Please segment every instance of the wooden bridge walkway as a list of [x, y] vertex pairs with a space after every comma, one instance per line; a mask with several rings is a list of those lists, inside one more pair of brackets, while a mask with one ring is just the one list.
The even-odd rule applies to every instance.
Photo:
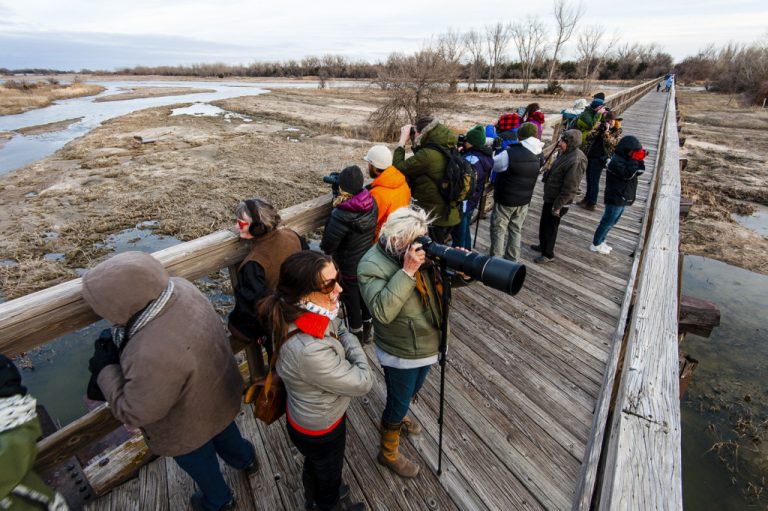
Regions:
[[[616, 362], [612, 344], [623, 336], [628, 297], [644, 220], [668, 95], [650, 92], [622, 114], [624, 133], [637, 136], [649, 152], [636, 201], [609, 235], [608, 242], [615, 249], [608, 257], [590, 252], [588, 247], [602, 212], [602, 204], [593, 213], [573, 206], [562, 220], [554, 262], [542, 266], [531, 263], [535, 254], [527, 246], [536, 242], [542, 191], [539, 182], [524, 228], [522, 261], [528, 265], [528, 278], [522, 291], [514, 298], [478, 284], [454, 291], [447, 377], [443, 475], [436, 477], [439, 370], [435, 367], [412, 410], [414, 418], [425, 427], [422, 436], [404, 441], [403, 452], [423, 464], [419, 476], [411, 481], [398, 478], [377, 463], [378, 425], [385, 397], [383, 378], [370, 346], [366, 351], [375, 364], [376, 382], [368, 396], [354, 400], [349, 412], [345, 478], [352, 488], [352, 496], [374, 510], [476, 510], [567, 509], [577, 506], [585, 474], [595, 467], [602, 431], [611, 428], [604, 413], [596, 419], [607, 369]], [[250, 478], [224, 467], [225, 474], [236, 494], [239, 510], [303, 510], [300, 455], [289, 442], [283, 421], [267, 427], [257, 422], [245, 408], [237, 420], [243, 432], [257, 447], [261, 470]], [[142, 468], [138, 478], [129, 481], [90, 505], [89, 510], [185, 510], [194, 483], [172, 461], [161, 458]], [[489, 245], [488, 220], [481, 223], [477, 250], [487, 251]], [[588, 508], [592, 489], [588, 488], [586, 498]]]

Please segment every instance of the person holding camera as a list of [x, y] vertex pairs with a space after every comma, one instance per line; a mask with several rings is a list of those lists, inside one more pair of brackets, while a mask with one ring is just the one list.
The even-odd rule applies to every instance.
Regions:
[[584, 198], [575, 205], [590, 211], [594, 211], [598, 200], [600, 180], [603, 169], [612, 155], [622, 133], [621, 124], [621, 118], [617, 118], [612, 111], [606, 111], [598, 125], [587, 137], [587, 148], [586, 153], [587, 157], [586, 180], [587, 189]]
[[307, 510], [339, 510], [362, 511], [365, 504], [348, 502], [349, 487], [341, 482], [346, 436], [346, 413], [352, 397], [365, 395], [371, 388], [373, 379], [366, 355], [356, 337], [347, 331], [336, 318], [338, 313], [341, 276], [332, 258], [314, 251], [302, 251], [287, 258], [282, 266], [277, 290], [259, 302], [259, 314], [275, 334], [275, 339], [285, 339], [276, 346], [277, 354], [276, 370], [285, 385], [287, 397], [286, 426], [289, 438], [304, 457], [302, 477]]
[[378, 208], [369, 190], [363, 187], [363, 177], [361, 169], [354, 165], [342, 170], [338, 177], [339, 194], [333, 198], [333, 209], [326, 224], [320, 247], [325, 254], [332, 256], [338, 265], [343, 286], [340, 298], [344, 304], [347, 322], [350, 332], [356, 335], [362, 344], [370, 342], [372, 325], [370, 312], [361, 298], [357, 276], [357, 266], [362, 256], [375, 241], [377, 214]]
[[68, 506], [62, 495], [52, 489], [34, 472], [33, 468], [37, 455], [37, 440], [43, 435], [36, 409], [36, 399], [27, 393], [27, 389], [22, 385], [20, 373], [11, 360], [0, 353], [0, 509], [25, 511], [39, 510], [68, 511]]
[[281, 264], [290, 255], [306, 248], [304, 241], [297, 233], [288, 228], [282, 228], [279, 212], [270, 204], [258, 197], [239, 202], [234, 210], [240, 239], [251, 241], [251, 249], [238, 268], [237, 283], [234, 287], [235, 305], [228, 319], [228, 328], [234, 340], [245, 346], [245, 351], [249, 366], [251, 381], [266, 374], [264, 355], [262, 349], [266, 349], [268, 359], [272, 353], [272, 340], [261, 324], [256, 311], [256, 303], [268, 293], [274, 290], [277, 284]]
[[191, 496], [190, 502], [193, 510], [222, 510], [235, 508], [234, 497], [221, 472], [217, 455], [232, 467], [252, 473], [259, 469], [253, 445], [242, 437], [234, 420], [240, 409], [243, 381], [219, 316], [208, 299], [190, 282], [182, 278], [170, 277], [161, 263], [149, 254], [138, 252], [126, 252], [114, 256], [84, 274], [82, 284], [82, 297], [97, 315], [113, 323], [111, 343], [98, 339], [89, 367], [114, 416], [129, 427], [140, 428], [150, 451], [156, 455], [173, 457], [177, 464], [192, 477], [200, 490]]
[[421, 467], [399, 452], [401, 434], [415, 435], [420, 433], [422, 428], [407, 416], [409, 405], [422, 386], [431, 366], [437, 362], [441, 331], [441, 317], [439, 268], [428, 259], [420, 243], [415, 242], [416, 238], [427, 234], [430, 220], [427, 211], [413, 205], [393, 212], [382, 228], [380, 239], [362, 258], [358, 267], [358, 276], [363, 297], [373, 316], [375, 350], [377, 358], [383, 368], [387, 392], [386, 403], [382, 416], [379, 462], [402, 477], [415, 477]]
[[460, 224], [452, 229], [451, 234], [453, 247], [461, 247], [471, 250], [472, 246], [470, 227], [471, 219], [474, 211], [480, 203], [493, 166], [493, 148], [486, 146], [486, 139], [485, 128], [478, 124], [467, 132], [459, 149], [464, 157], [476, 171], [475, 188], [473, 194], [467, 200], [462, 203]]
[[618, 221], [622, 215], [625, 207], [634, 203], [639, 176], [643, 174], [645, 169], [644, 160], [646, 153], [638, 139], [633, 136], [625, 136], [619, 141], [614, 154], [609, 163], [606, 175], [606, 186], [604, 194], [605, 210], [594, 235], [590, 250], [605, 255], [610, 254], [612, 248], [605, 243], [608, 232]]
[[[459, 204], [446, 202], [441, 193], [440, 187], [446, 171], [447, 159], [437, 145], [448, 151], [457, 146], [457, 135], [429, 115], [419, 118], [413, 126], [409, 124], [402, 127], [399, 141], [393, 155], [393, 164], [406, 177], [414, 199], [418, 206], [424, 209], [435, 218], [429, 229], [430, 238], [439, 243], [447, 243], [452, 228], [460, 223]], [[405, 145], [410, 140], [414, 155], [405, 159]]]
[[525, 123], [518, 131], [519, 145], [511, 145], [504, 151], [494, 157], [493, 170], [497, 175], [494, 188], [494, 205], [491, 218], [491, 242], [490, 255], [507, 259], [516, 262], [520, 256], [521, 233], [540, 170], [544, 163], [543, 144], [536, 136], [537, 128], [533, 123]]
[[387, 219], [390, 213], [402, 207], [407, 207], [411, 200], [411, 191], [402, 173], [392, 165], [393, 158], [390, 149], [383, 145], [376, 145], [371, 148], [363, 159], [368, 163], [368, 174], [373, 180], [368, 186], [369, 190], [377, 205], [378, 210], [375, 236], [377, 241], [381, 227]]
[[544, 181], [543, 203], [539, 229], [539, 244], [530, 246], [534, 250], [542, 254], [534, 259], [535, 263], [541, 264], [553, 261], [555, 257], [554, 248], [561, 218], [567, 213], [568, 209], [578, 191], [579, 184], [584, 174], [587, 162], [587, 158], [580, 149], [581, 143], [581, 131], [577, 129], [569, 129], [564, 132], [558, 143], [560, 153], [550, 168], [544, 175]]

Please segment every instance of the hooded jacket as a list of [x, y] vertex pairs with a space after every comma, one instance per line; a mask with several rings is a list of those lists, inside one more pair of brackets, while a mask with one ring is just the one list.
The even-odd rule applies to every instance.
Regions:
[[362, 256], [374, 242], [377, 222], [377, 206], [368, 189], [364, 189], [351, 198], [339, 204], [333, 209], [326, 225], [320, 247], [324, 253], [333, 257], [345, 279], [352, 280], [356, 278], [358, 262]]
[[470, 163], [476, 172], [475, 189], [472, 195], [468, 200], [468, 206], [469, 210], [473, 210], [478, 206], [493, 168], [493, 149], [484, 145], [483, 147], [473, 147], [464, 154], [464, 158]]
[[435, 144], [449, 149], [456, 146], [457, 140], [457, 135], [435, 120], [426, 126], [414, 142], [414, 154], [406, 160], [404, 147], [397, 147], [393, 154], [393, 164], [406, 178], [416, 204], [432, 214], [436, 218], [432, 225], [439, 227], [451, 227], [459, 224], [460, 220], [459, 208], [457, 203], [446, 204], [440, 191], [439, 186], [444, 176], [447, 160], [445, 156], [437, 150], [427, 147], [428, 144]]
[[117, 325], [123, 325], [162, 293], [171, 279], [174, 285], [173, 293], [164, 308], [128, 341], [120, 356], [120, 363], [106, 366], [98, 375], [97, 381], [109, 404], [113, 415], [128, 426], [141, 428], [150, 451], [158, 455], [171, 456], [186, 454], [200, 447], [226, 428], [239, 412], [243, 383], [220, 318], [209, 301], [193, 284], [182, 278], [170, 278], [162, 264], [150, 255], [139, 252], [126, 252], [101, 263], [83, 276], [83, 297], [98, 315]]
[[287, 389], [287, 418], [296, 429], [314, 434], [332, 429], [346, 412], [352, 397], [365, 395], [371, 388], [373, 379], [368, 360], [355, 335], [346, 331], [342, 322], [338, 320], [330, 321], [319, 315], [307, 312], [288, 327], [289, 331], [298, 331], [286, 340], [280, 349], [276, 369]]
[[609, 163], [606, 175], [606, 183], [604, 195], [604, 204], [623, 206], [632, 205], [636, 198], [636, 193], [639, 176], [643, 173], [645, 168], [643, 159], [633, 159], [639, 157], [635, 151], [642, 150], [642, 145], [635, 136], [625, 136], [619, 141], [614, 154]]
[[378, 239], [381, 227], [386, 221], [390, 213], [402, 207], [407, 207], [411, 199], [411, 191], [406, 181], [405, 177], [395, 166], [391, 166], [386, 169], [370, 183], [370, 193], [376, 203], [378, 212], [376, 226], [375, 239]]
[[560, 154], [550, 168], [544, 188], [543, 203], [552, 203], [552, 209], [557, 210], [572, 203], [573, 199], [578, 192], [579, 185], [586, 169], [587, 159], [583, 152], [579, 150], [581, 143], [581, 132], [577, 129], [572, 129], [565, 131], [563, 138], [566, 143], [566, 149], [564, 153]]

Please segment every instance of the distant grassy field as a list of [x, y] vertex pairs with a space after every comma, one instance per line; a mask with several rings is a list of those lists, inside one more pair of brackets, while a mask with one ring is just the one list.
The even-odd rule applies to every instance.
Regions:
[[0, 88], [0, 115], [18, 114], [30, 110], [47, 106], [55, 100], [94, 95], [103, 91], [104, 87], [98, 85], [78, 83], [62, 84], [54, 82], [33, 80], [29, 81], [21, 80], [7, 80]]

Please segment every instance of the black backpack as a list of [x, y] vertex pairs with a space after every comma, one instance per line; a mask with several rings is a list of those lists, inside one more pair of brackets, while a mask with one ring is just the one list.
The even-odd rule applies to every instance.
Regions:
[[428, 143], [424, 147], [436, 150], [446, 157], [446, 167], [441, 181], [435, 181], [444, 200], [448, 204], [461, 202], [471, 197], [475, 189], [476, 177], [476, 171], [472, 166], [458, 151], [456, 147], [448, 148], [436, 144]]

